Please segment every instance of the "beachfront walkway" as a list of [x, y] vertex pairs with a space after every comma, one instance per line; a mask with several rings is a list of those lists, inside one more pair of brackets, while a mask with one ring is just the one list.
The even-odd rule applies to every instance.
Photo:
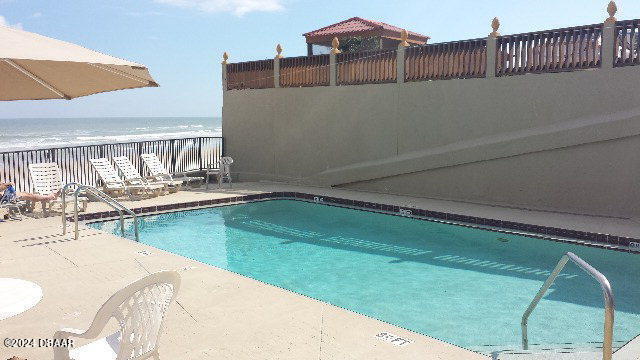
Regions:
[[[43, 288], [44, 299], [30, 310], [0, 322], [0, 338], [50, 338], [59, 327], [86, 329], [98, 309], [109, 296], [127, 284], [150, 273], [162, 270], [179, 270], [183, 283], [176, 303], [171, 306], [161, 341], [160, 351], [163, 359], [488, 359], [483, 356], [434, 339], [421, 335], [224, 270], [138, 243], [82, 226], [80, 239], [73, 240], [72, 233], [62, 236], [59, 217], [0, 222], [0, 277], [13, 277], [35, 282]], [[526, 211], [469, 204], [340, 190], [264, 184], [234, 184], [234, 189], [184, 191], [162, 197], [135, 202], [135, 207], [193, 201], [258, 193], [265, 191], [296, 191], [407, 206], [419, 206], [436, 210], [578, 229], [616, 232], [621, 235], [639, 237], [640, 227], [631, 220]], [[0, 346], [0, 360], [16, 355], [30, 359], [45, 359], [53, 357], [51, 349], [35, 348], [8, 348]], [[413, 341], [405, 346], [397, 346], [379, 339], [375, 335], [387, 332]], [[108, 210], [104, 205], [90, 203], [89, 212]]]

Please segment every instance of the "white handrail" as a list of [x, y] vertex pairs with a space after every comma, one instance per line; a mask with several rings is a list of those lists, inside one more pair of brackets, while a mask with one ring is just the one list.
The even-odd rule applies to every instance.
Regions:
[[139, 241], [139, 235], [138, 216], [130, 209], [100, 190], [92, 186], [74, 183], [68, 183], [63, 187], [62, 194], [62, 216], [63, 234], [66, 234], [67, 229], [66, 222], [66, 189], [72, 186], [77, 187], [74, 193], [74, 237], [77, 241], [79, 232], [78, 223], [78, 215], [79, 211], [78, 206], [78, 196], [81, 191], [89, 192], [102, 201], [118, 212], [122, 237], [125, 237], [125, 232], [123, 211], [132, 216], [134, 220], [135, 241]]
[[615, 305], [612, 289], [608, 280], [605, 276], [586, 262], [572, 252], [567, 252], [559, 261], [553, 271], [540, 289], [523, 315], [521, 321], [523, 350], [528, 350], [527, 320], [530, 315], [566, 264], [570, 260], [583, 270], [590, 274], [602, 287], [605, 309], [604, 334], [602, 352], [603, 350], [602, 360], [611, 360], [612, 356], [613, 329]]

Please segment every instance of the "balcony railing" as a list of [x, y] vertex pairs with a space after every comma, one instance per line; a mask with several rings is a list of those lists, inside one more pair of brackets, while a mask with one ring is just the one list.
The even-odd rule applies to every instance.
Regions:
[[568, 71], [600, 67], [602, 58], [601, 46], [602, 42], [602, 24], [591, 25], [513, 35], [501, 36], [497, 38], [496, 76], [517, 75], [528, 73], [538, 73]]
[[228, 64], [227, 68], [228, 90], [239, 89], [251, 89], [274, 88], [274, 82], [273, 80], [274, 74], [273, 60], [259, 60], [257, 61], [252, 61], [232, 64]]
[[465, 78], [484, 77], [486, 70], [486, 39], [475, 39], [452, 42], [410, 47], [406, 49], [405, 62], [405, 81], [414, 81]]
[[615, 36], [614, 59], [614, 66], [640, 65], [640, 20], [631, 20], [627, 21], [621, 21], [616, 23]]
[[304, 57], [281, 58], [282, 47], [278, 46], [278, 56], [274, 59], [229, 64], [223, 63], [223, 74], [226, 74], [225, 90], [233, 90], [287, 87], [331, 86], [391, 83], [512, 76], [517, 75], [568, 72], [635, 65], [640, 65], [640, 20], [616, 21], [609, 6], [610, 16], [604, 23], [502, 36], [497, 33], [499, 22], [494, 18], [494, 31], [486, 38], [482, 38], [406, 47], [350, 53], [340, 53], [336, 44], [330, 54]]
[[329, 63], [329, 54], [324, 55], [306, 56], [286, 58], [281, 59], [280, 66], [280, 87], [286, 87], [321, 86], [329, 85], [329, 73], [328, 69]]
[[396, 82], [397, 76], [397, 71], [396, 61], [397, 59], [396, 50], [376, 50], [372, 51], [366, 51], [354, 53], [344, 53], [338, 54], [336, 58], [337, 68], [337, 80], [338, 84], [343, 85], [369, 84], [380, 83]]
[[223, 137], [196, 137], [187, 138], [93, 145], [5, 152], [0, 152], [0, 182], [14, 182], [18, 191], [33, 191], [28, 168], [29, 164], [47, 162], [53, 162], [58, 164], [61, 170], [63, 183], [74, 182], [94, 186], [99, 186], [98, 175], [92, 167], [89, 158], [111, 158], [117, 156], [127, 156], [144, 177], [149, 174], [141, 160], [140, 155], [146, 153], [155, 153], [171, 173], [202, 170], [210, 165], [217, 167], [223, 152]]

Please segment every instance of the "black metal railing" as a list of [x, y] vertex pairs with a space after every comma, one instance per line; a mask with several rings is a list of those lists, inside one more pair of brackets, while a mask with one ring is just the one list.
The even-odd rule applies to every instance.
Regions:
[[195, 137], [189, 138], [173, 139], [107, 144], [77, 146], [56, 148], [0, 152], [0, 182], [14, 182], [18, 191], [32, 191], [32, 186], [28, 166], [33, 163], [53, 162], [57, 163], [61, 171], [63, 183], [75, 182], [93, 186], [100, 185], [98, 176], [92, 167], [89, 159], [105, 157], [109, 159], [116, 156], [127, 156], [141, 173], [144, 177], [149, 174], [139, 155], [146, 153], [155, 153], [171, 173], [203, 170], [210, 165], [217, 168], [220, 159], [223, 155], [223, 137]]

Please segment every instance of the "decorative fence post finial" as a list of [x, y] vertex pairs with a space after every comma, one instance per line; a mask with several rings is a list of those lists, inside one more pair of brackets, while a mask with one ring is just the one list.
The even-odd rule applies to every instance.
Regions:
[[342, 52], [338, 48], [340, 44], [339, 41], [337, 37], [334, 37], [332, 41], [332, 45], [331, 54], [338, 54]]
[[276, 48], [277, 54], [275, 58], [277, 58], [278, 59], [284, 57], [281, 54], [283, 50], [282, 46], [279, 44], [277, 44]]
[[501, 35], [498, 32], [498, 30], [500, 26], [500, 22], [498, 18], [496, 17], [494, 17], [491, 23], [491, 26], [493, 30], [490, 34], [491, 37], [497, 37]]
[[408, 37], [408, 33], [406, 29], [402, 29], [401, 36], [401, 41], [400, 45], [404, 47], [408, 47], [409, 45], [408, 40], [407, 42]]
[[227, 52], [224, 52], [223, 55], [223, 59], [222, 64], [227, 64], [227, 59], [228, 61], [229, 56]]
[[610, 1], [607, 7], [607, 11], [609, 15], [609, 17], [605, 20], [605, 24], [611, 24], [609, 25], [615, 24], [616, 20], [615, 15], [617, 11], [617, 7], [616, 3], [612, 0], [613, 1]]

